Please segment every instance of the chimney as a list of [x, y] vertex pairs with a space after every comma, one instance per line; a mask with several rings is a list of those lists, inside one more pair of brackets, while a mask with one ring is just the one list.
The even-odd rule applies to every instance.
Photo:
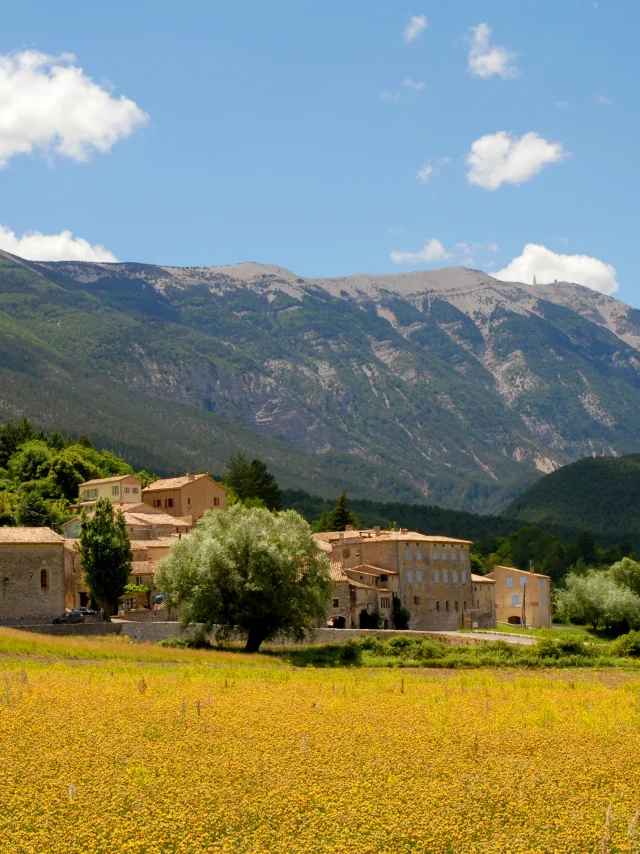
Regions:
[[188, 476], [188, 481], [194, 481], [196, 478], [196, 474], [191, 472], [189, 472], [187, 476]]
[[353, 530], [353, 525], [346, 525], [345, 528], [345, 532], [352, 532]]
[[401, 531], [402, 534], [406, 534], [408, 533], [408, 529], [406, 528], [402, 528]]
[[373, 530], [374, 536], [375, 537], [379, 536], [380, 534], [381, 529], [380, 526], [374, 526]]

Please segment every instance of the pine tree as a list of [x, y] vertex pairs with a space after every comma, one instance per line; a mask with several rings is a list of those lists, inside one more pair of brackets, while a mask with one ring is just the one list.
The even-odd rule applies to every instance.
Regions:
[[96, 504], [94, 514], [90, 519], [83, 510], [79, 550], [83, 569], [85, 582], [89, 588], [92, 599], [100, 604], [106, 615], [112, 611], [117, 612], [118, 601], [124, 592], [131, 572], [132, 552], [123, 514], [119, 509], [114, 520], [112, 503], [107, 499], [99, 499]]
[[227, 464], [227, 470], [223, 478], [224, 485], [232, 489], [237, 497], [244, 502], [259, 499], [270, 510], [279, 510], [281, 506], [282, 495], [274, 475], [268, 469], [265, 463], [257, 458], [250, 462], [246, 458], [241, 452], [230, 458]]
[[21, 502], [18, 508], [16, 516], [17, 524], [24, 527], [45, 527], [50, 525], [51, 519], [49, 509], [40, 495], [36, 492], [29, 492]]
[[337, 502], [329, 517], [330, 531], [344, 531], [348, 525], [357, 527], [358, 523], [356, 518], [349, 508], [346, 494], [346, 490], [343, 490], [339, 497]]

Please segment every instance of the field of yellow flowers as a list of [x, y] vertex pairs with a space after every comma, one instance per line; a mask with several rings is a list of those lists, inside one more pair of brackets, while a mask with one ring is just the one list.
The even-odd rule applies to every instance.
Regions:
[[50, 646], [47, 654], [10, 653], [6, 642], [0, 657], [0, 851], [4, 854], [66, 854], [70, 852], [277, 854], [410, 854], [423, 852], [640, 852], [640, 676], [625, 673], [399, 670], [298, 670], [275, 660], [214, 653], [176, 655], [169, 649], [152, 660], [128, 661], [126, 654], [64, 661]]

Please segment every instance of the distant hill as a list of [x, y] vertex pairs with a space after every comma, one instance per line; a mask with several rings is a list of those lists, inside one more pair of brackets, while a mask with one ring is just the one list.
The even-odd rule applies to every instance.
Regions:
[[460, 267], [390, 275], [360, 275], [329, 279], [303, 278], [280, 267], [249, 263], [226, 267], [176, 268], [131, 263], [31, 262], [0, 252], [0, 422], [25, 415], [42, 429], [91, 434], [101, 447], [110, 447], [137, 467], [172, 475], [188, 469], [223, 470], [229, 456], [239, 450], [265, 459], [283, 486], [333, 498], [345, 487], [351, 497], [386, 502], [413, 502], [481, 513], [499, 512], [543, 473], [591, 454], [640, 454], [640, 312], [614, 299], [575, 284], [531, 285], [501, 282], [481, 272]]
[[601, 536], [611, 540], [636, 542], [640, 529], [640, 453], [618, 457], [609, 456], [586, 458], [565, 466], [539, 480], [511, 503], [505, 514], [519, 521], [543, 526], [547, 525], [589, 531], [596, 537]]

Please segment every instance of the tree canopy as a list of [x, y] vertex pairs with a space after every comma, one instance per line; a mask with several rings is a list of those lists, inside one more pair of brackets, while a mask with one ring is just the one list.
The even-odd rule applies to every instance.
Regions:
[[561, 618], [591, 623], [595, 629], [602, 627], [616, 633], [620, 633], [640, 627], [640, 596], [623, 581], [623, 576], [614, 574], [613, 570], [602, 570], [590, 569], [583, 575], [571, 572], [565, 580], [565, 588], [556, 591], [556, 611]]
[[169, 602], [180, 607], [184, 625], [202, 623], [209, 627], [216, 625], [223, 637], [238, 631], [246, 635], [246, 651], [257, 651], [263, 642], [279, 634], [301, 640], [305, 631], [324, 621], [330, 590], [327, 558], [314, 541], [309, 525], [294, 510], [273, 514], [264, 508], [247, 508], [239, 504], [224, 513], [206, 512], [189, 537], [174, 543], [169, 555], [161, 560], [156, 577], [156, 587], [166, 595]]
[[275, 477], [268, 469], [265, 463], [261, 460], [256, 458], [250, 462], [241, 452], [228, 460], [227, 469], [222, 479], [225, 486], [231, 489], [241, 501], [262, 501], [269, 510], [280, 510], [282, 501], [282, 494]]
[[111, 611], [117, 612], [118, 601], [124, 592], [132, 569], [132, 552], [123, 514], [119, 509], [115, 514], [111, 502], [107, 499], [99, 499], [96, 504], [94, 514], [90, 519], [83, 510], [79, 549], [85, 581], [91, 593], [92, 599], [100, 604], [107, 614]]

